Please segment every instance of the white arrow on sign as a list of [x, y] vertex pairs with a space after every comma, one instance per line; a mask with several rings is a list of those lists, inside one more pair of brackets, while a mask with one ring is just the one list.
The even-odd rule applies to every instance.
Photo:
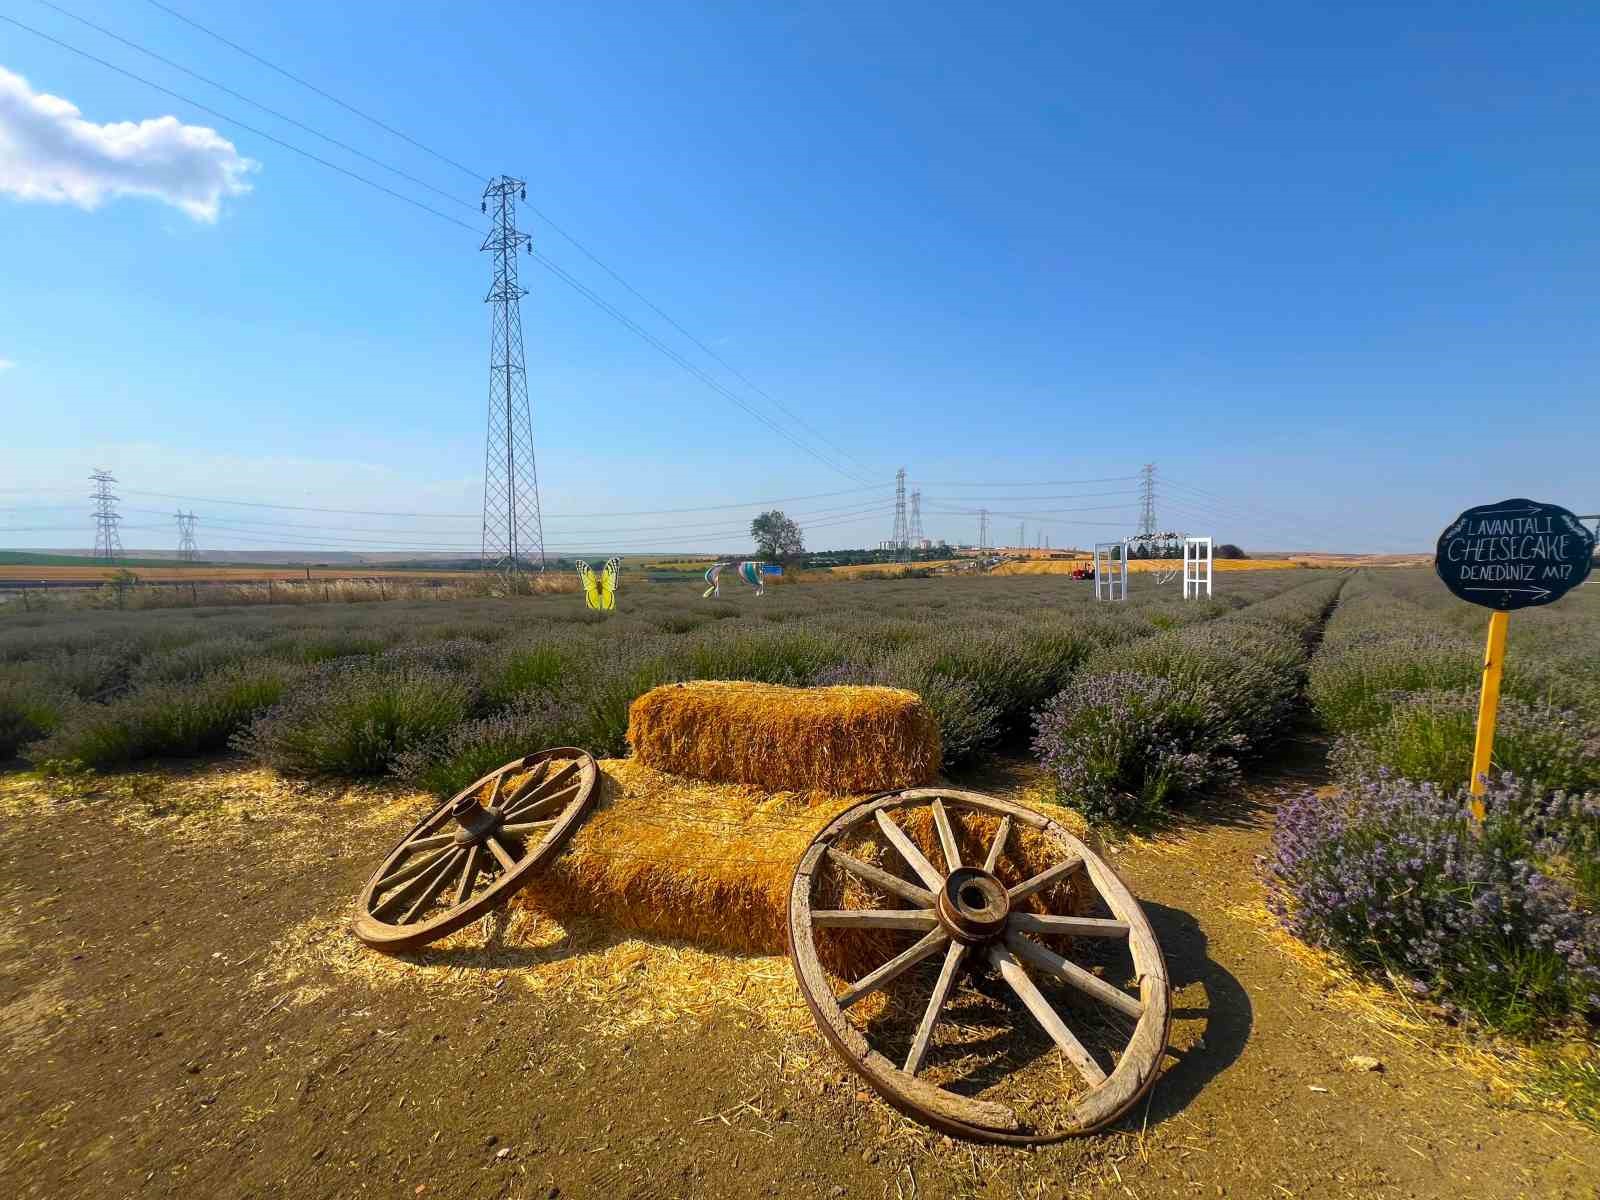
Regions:
[[1504, 594], [1508, 593], [1517, 594], [1527, 594], [1537, 597], [1545, 597], [1552, 594], [1551, 590], [1540, 588], [1465, 588], [1466, 591], [1481, 591], [1485, 592], [1492, 591]]
[[1504, 514], [1514, 514], [1531, 515], [1541, 511], [1539, 507], [1531, 504], [1527, 506], [1493, 510], [1482, 510], [1474, 515], [1482, 516]]

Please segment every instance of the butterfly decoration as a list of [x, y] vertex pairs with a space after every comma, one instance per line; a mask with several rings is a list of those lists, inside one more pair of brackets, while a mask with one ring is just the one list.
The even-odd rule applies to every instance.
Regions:
[[[757, 596], [764, 595], [764, 576], [774, 576], [783, 574], [783, 568], [779, 565], [757, 561], [747, 561], [737, 564], [737, 572], [745, 581], [753, 586]], [[705, 579], [710, 586], [703, 592], [703, 598], [720, 597], [720, 589], [719, 576], [724, 569], [735, 566], [733, 562], [717, 562], [705, 571]]]
[[597, 576], [587, 561], [578, 560], [576, 569], [581, 581], [587, 607], [592, 610], [611, 611], [615, 609], [620, 571], [620, 558], [612, 557], [606, 561], [601, 573]]

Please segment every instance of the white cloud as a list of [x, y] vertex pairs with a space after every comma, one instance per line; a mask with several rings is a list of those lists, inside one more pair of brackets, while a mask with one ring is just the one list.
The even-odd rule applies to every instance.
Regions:
[[0, 371], [8, 370], [13, 368], [18, 364], [13, 360], [0, 358]]
[[0, 190], [25, 200], [73, 204], [90, 211], [109, 198], [132, 195], [152, 197], [178, 208], [197, 221], [215, 222], [223, 198], [250, 191], [246, 176], [260, 164], [239, 154], [234, 145], [211, 128], [184, 124], [172, 116], [100, 125], [83, 119], [78, 108], [65, 99], [33, 90], [27, 80], [0, 67]]

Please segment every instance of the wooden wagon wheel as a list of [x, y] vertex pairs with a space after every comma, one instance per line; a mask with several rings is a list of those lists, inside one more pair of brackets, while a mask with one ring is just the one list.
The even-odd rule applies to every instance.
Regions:
[[[898, 1109], [949, 1134], [980, 1140], [1031, 1145], [1095, 1131], [1124, 1114], [1155, 1080], [1169, 1035], [1170, 995], [1165, 964], [1150, 925], [1136, 900], [1109, 866], [1060, 825], [1025, 807], [973, 792], [923, 787], [870, 798], [837, 817], [811, 844], [794, 875], [789, 906], [789, 951], [804, 995], [822, 1033], [849, 1065]], [[1003, 1008], [1007, 1038], [1016, 1035], [1014, 997], [1060, 1050], [1082, 1090], [1050, 1096], [1048, 1123], [1026, 1118], [1009, 1104], [982, 1097], [978, 1084], [952, 1079], [957, 1091], [921, 1076], [937, 1024], [966, 987], [971, 999]], [[872, 1021], [854, 1020], [845, 1013], [865, 998], [931, 973], [940, 964], [924, 1007], [918, 997], [900, 1011], [922, 1017], [899, 1065], [882, 1051], [892, 1034]], [[1060, 937], [1110, 939], [1127, 945], [1137, 983], [1137, 998], [1037, 941]], [[893, 931], [903, 946], [872, 958], [881, 965], [839, 988], [823, 962], [829, 957], [828, 931]], [[1109, 919], [1041, 913], [1039, 898], [1077, 877], [1081, 871], [1112, 915]], [[1036, 974], [1088, 1005], [1084, 1016], [1122, 1043], [1120, 1054], [1100, 1043], [1096, 1057], [1034, 980]], [[1007, 847], [1030, 829], [1035, 861], [1049, 864], [1023, 877]], [[818, 902], [847, 896], [867, 897], [866, 906], [817, 907]], [[972, 845], [978, 825], [994, 827], [985, 844]], [[922, 829], [925, 853], [910, 834]], [[966, 833], [967, 854], [963, 856], [958, 829]], [[1008, 888], [1000, 874], [1018, 879]]]
[[467, 925], [506, 900], [527, 883], [538, 868], [553, 857], [591, 805], [599, 772], [591, 755], [577, 748], [556, 748], [515, 760], [484, 776], [425, 817], [394, 848], [361, 892], [352, 926], [355, 936], [366, 944], [389, 952], [422, 946]]

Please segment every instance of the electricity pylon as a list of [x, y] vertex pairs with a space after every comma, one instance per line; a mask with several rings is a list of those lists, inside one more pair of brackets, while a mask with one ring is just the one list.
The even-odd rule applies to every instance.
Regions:
[[105, 469], [96, 469], [89, 478], [96, 484], [90, 498], [94, 501], [95, 541], [94, 556], [104, 562], [115, 562], [123, 553], [119, 530], [120, 517], [116, 510], [117, 496], [109, 489], [117, 480]]
[[531, 253], [531, 238], [516, 229], [515, 200], [527, 198], [523, 181], [502, 175], [485, 188], [482, 208], [493, 217], [491, 227], [480, 249], [493, 252], [493, 281], [485, 302], [491, 304], [490, 386], [486, 447], [481, 560], [487, 566], [513, 575], [534, 564], [543, 572], [545, 565], [542, 524], [520, 318], [520, 298], [527, 292], [518, 285], [518, 251], [526, 245]]

